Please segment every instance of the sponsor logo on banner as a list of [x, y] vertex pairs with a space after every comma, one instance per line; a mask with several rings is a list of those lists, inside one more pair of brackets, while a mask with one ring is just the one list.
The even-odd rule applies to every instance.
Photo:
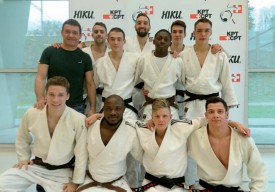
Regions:
[[232, 82], [240, 82], [241, 81], [241, 77], [240, 73], [236, 74], [232, 74], [232, 76], [231, 74]]
[[195, 37], [192, 31], [190, 38], [190, 41], [194, 41], [195, 39]]
[[212, 17], [212, 13], [209, 12], [209, 9], [201, 9], [196, 11], [198, 12], [196, 13], [191, 13], [190, 15], [190, 19], [195, 19], [206, 18], [210, 18]]
[[123, 19], [125, 15], [123, 13], [122, 15], [122, 10], [110, 10], [110, 13], [108, 14], [103, 14], [103, 19], [107, 19], [105, 20], [112, 19]]
[[229, 41], [227, 40], [233, 41], [238, 40], [240, 41], [242, 36], [239, 35], [239, 31], [230, 31], [229, 33], [228, 31], [226, 35], [221, 35], [219, 38], [219, 40], [224, 41]]
[[85, 41], [89, 38], [92, 37], [92, 29], [90, 28], [82, 28], [82, 38], [80, 38], [84, 41]]
[[234, 4], [228, 3], [227, 7], [222, 11], [221, 10], [220, 17], [223, 22], [225, 22], [232, 21], [235, 25], [235, 21], [234, 18], [233, 18], [235, 14], [242, 14], [243, 12], [243, 5], [241, 4]]
[[241, 62], [240, 58], [242, 57], [239, 55], [232, 55], [229, 60], [229, 63], [234, 64], [240, 64]]
[[94, 16], [94, 11], [89, 11], [79, 10], [75, 10], [74, 13], [73, 18], [76, 19], [92, 19], [96, 18]]
[[176, 11], [163, 11], [162, 14], [161, 19], [182, 19], [182, 11], [178, 11], [180, 10]]
[[138, 9], [132, 14], [132, 18], [134, 22], [136, 22], [136, 18], [139, 13], [144, 13], [148, 15], [153, 15], [154, 13], [154, 6], [146, 6], [142, 7], [141, 4]]

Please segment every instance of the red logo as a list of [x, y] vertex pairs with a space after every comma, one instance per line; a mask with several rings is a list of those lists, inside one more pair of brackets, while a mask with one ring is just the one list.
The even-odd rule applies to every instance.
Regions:
[[112, 15], [110, 14], [103, 14], [103, 19], [111, 19], [112, 17]]
[[240, 76], [242, 75], [238, 74], [232, 74], [231, 77], [232, 78], [232, 82], [240, 82]]
[[236, 9], [233, 9], [233, 13], [242, 13], [242, 5], [234, 5], [232, 6]]
[[143, 12], [148, 15], [153, 15], [154, 13], [154, 6], [146, 6], [143, 8], [147, 9]]
[[190, 14], [190, 19], [199, 19], [201, 17], [200, 14]]
[[221, 41], [225, 41], [230, 39], [230, 37], [228, 36], [220, 36], [219, 39]]

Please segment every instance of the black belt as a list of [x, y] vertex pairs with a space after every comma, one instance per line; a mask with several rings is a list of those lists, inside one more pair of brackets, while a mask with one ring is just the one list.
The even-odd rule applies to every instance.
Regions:
[[[129, 98], [124, 100], [125, 107], [128, 108], [138, 115], [138, 110], [136, 108], [129, 104], [130, 103], [132, 102], [132, 97]], [[106, 98], [104, 97], [102, 97], [102, 102], [105, 102]], [[103, 107], [100, 111], [100, 114], [103, 110]]]
[[199, 182], [200, 185], [206, 189], [211, 191], [214, 192], [241, 192], [237, 189], [239, 189], [239, 187], [227, 187], [223, 185], [219, 185], [215, 186], [208, 183], [203, 180], [200, 179]]
[[203, 95], [195, 94], [191, 93], [186, 90], [185, 93], [186, 95], [190, 97], [191, 98], [189, 98], [183, 101], [186, 102], [187, 102], [195, 100], [206, 100], [212, 97], [219, 96], [219, 93], [215, 93], [207, 95]]
[[184, 97], [185, 91], [186, 90], [176, 90], [176, 95], [178, 95]]
[[96, 89], [96, 94], [102, 95], [102, 93], [104, 89], [103, 87], [100, 87]]
[[134, 88], [141, 89], [144, 87], [144, 82], [140, 82], [142, 83], [138, 83], [138, 84], [134, 86], [136, 87]]
[[72, 158], [68, 163], [61, 165], [53, 165], [43, 162], [44, 161], [40, 158], [38, 157], [34, 157], [36, 158], [32, 160], [34, 164], [41, 166], [42, 166], [47, 169], [50, 170], [62, 169], [67, 168], [73, 168], [73, 165], [75, 161], [75, 157]]
[[152, 187], [159, 185], [161, 185], [165, 187], [170, 189], [175, 186], [179, 186], [180, 187], [185, 188], [187, 187], [183, 184], [185, 181], [184, 175], [183, 177], [173, 178], [172, 179], [170, 178], [164, 177], [166, 176], [159, 178], [154, 176], [146, 172], [145, 177], [147, 179], [151, 181], [151, 182], [141, 187], [137, 188], [132, 188], [132, 191], [137, 192], [142, 192]]

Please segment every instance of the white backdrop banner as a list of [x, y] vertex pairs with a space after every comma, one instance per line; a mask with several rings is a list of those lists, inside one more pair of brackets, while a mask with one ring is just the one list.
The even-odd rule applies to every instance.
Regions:
[[114, 27], [119, 27], [123, 29], [127, 36], [135, 35], [134, 25], [137, 14], [141, 12], [145, 13], [149, 16], [151, 23], [151, 28], [150, 35], [152, 38], [159, 29], [166, 29], [170, 31], [170, 26], [172, 22], [179, 19], [184, 21], [187, 25], [186, 36], [184, 43], [188, 45], [194, 44], [194, 38], [192, 34], [195, 21], [199, 18], [207, 18], [211, 20], [213, 24], [212, 28], [213, 32], [210, 43], [217, 43], [221, 44], [230, 56], [229, 60], [232, 80], [240, 106], [230, 110], [230, 119], [246, 123], [245, 114], [247, 99], [246, 95], [247, 85], [245, 84], [247, 76], [247, 30], [247, 0], [222, 0], [224, 1], [211, 0], [150, 0], [70, 0], [69, 9], [70, 18], [78, 20], [81, 24], [83, 32], [83, 41], [92, 41], [91, 32], [92, 27], [95, 22], [104, 22], [109, 30]]

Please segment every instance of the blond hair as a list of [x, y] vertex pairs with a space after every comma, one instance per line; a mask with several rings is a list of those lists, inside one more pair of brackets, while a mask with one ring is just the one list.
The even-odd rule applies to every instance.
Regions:
[[152, 112], [154, 112], [160, 109], [164, 108], [168, 108], [170, 112], [170, 106], [169, 102], [165, 99], [156, 99], [152, 104]]

